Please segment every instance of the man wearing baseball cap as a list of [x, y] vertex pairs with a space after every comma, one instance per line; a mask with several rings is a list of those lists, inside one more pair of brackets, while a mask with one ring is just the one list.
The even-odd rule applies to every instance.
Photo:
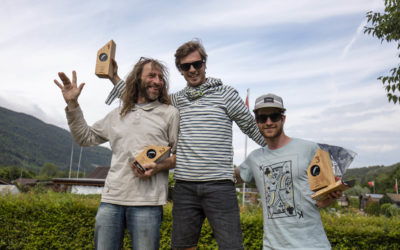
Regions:
[[254, 179], [261, 196], [263, 208], [264, 226], [263, 249], [310, 249], [314, 248], [323, 249], [330, 249], [331, 247], [324, 230], [318, 208], [328, 206], [337, 198], [341, 196], [341, 191], [331, 194], [329, 198], [323, 201], [315, 201], [311, 199], [312, 192], [310, 188], [307, 173], [307, 168], [319, 147], [316, 143], [296, 138], [287, 137], [283, 129], [286, 118], [285, 109], [282, 98], [273, 94], [260, 95], [256, 100], [254, 110], [257, 125], [267, 144], [268, 145], [252, 152], [238, 168], [240, 174], [239, 178], [248, 183]]

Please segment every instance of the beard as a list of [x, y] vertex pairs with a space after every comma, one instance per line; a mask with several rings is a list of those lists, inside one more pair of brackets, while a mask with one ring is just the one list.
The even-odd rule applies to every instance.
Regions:
[[[151, 102], [157, 100], [161, 94], [162, 89], [158, 87], [153, 84], [149, 83], [142, 83], [140, 86], [140, 95], [144, 97], [145, 98], [147, 102]], [[158, 94], [156, 94], [150, 91], [151, 88], [158, 88], [159, 91]]]
[[272, 133], [266, 133], [263, 128], [260, 131], [264, 138], [269, 139], [273, 139], [278, 138], [282, 135], [283, 131], [283, 126], [281, 125], [282, 126], [277, 125], [276, 130]]

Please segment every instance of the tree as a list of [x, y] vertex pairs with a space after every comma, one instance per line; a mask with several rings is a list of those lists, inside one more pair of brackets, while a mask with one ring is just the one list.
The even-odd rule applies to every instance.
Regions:
[[[376, 13], [371, 11], [367, 12], [366, 16], [368, 21], [372, 26], [369, 27], [367, 26], [364, 27], [364, 33], [371, 34], [381, 40], [381, 42], [385, 41], [389, 42], [394, 41], [398, 43], [397, 49], [400, 49], [400, 0], [385, 0], [385, 8], [384, 13]], [[384, 86], [387, 93], [388, 101], [395, 104], [398, 100], [400, 105], [400, 63], [398, 66], [390, 70], [391, 75], [378, 77], [378, 80], [381, 80]]]
[[42, 167], [40, 171], [40, 174], [44, 176], [51, 177], [57, 176], [58, 168], [55, 164], [51, 163], [45, 163]]
[[25, 178], [33, 178], [35, 174], [31, 172], [24, 169], [21, 169], [21, 167], [13, 166], [0, 166], [0, 178], [4, 179], [10, 182], [20, 177]]
[[370, 191], [367, 187], [363, 187], [357, 184], [353, 187], [345, 191], [344, 192], [345, 195], [352, 196], [357, 196], [362, 195], [368, 193], [370, 193]]

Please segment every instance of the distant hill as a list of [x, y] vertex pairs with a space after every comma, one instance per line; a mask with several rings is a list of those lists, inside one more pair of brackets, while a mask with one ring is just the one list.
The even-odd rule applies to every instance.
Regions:
[[[59, 167], [59, 170], [65, 170], [69, 169], [71, 151], [72, 137], [69, 131], [53, 125], [47, 124], [40, 120], [32, 116], [25, 114], [16, 112], [0, 107], [0, 165], [7, 166], [23, 166], [36, 168], [42, 166], [46, 163], [53, 163]], [[80, 167], [86, 171], [90, 171], [94, 169], [96, 165], [109, 166], [111, 159], [111, 152], [108, 148], [96, 146], [98, 147], [87, 147], [83, 148]], [[74, 141], [73, 166], [75, 171], [79, 160], [80, 148]]]
[[369, 187], [368, 182], [374, 181], [375, 185], [375, 189], [376, 193], [380, 193], [395, 192], [394, 186], [396, 178], [400, 183], [400, 163], [389, 166], [374, 166], [358, 168], [352, 168], [348, 169], [343, 177], [344, 180], [348, 180], [355, 179], [357, 184], [365, 187]]

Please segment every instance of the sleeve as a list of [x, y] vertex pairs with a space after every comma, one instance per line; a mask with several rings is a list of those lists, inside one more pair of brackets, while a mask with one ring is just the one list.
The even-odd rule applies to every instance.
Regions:
[[108, 106], [109, 105], [117, 98], [119, 98], [121, 97], [123, 92], [125, 89], [125, 85], [126, 85], [124, 80], [120, 80], [114, 87], [109, 94], [105, 102]]
[[170, 121], [169, 126], [168, 137], [169, 135], [169, 144], [171, 147], [171, 151], [174, 155], [176, 152], [177, 142], [178, 138], [179, 128], [179, 119], [180, 121], [179, 111], [175, 108], [173, 108], [173, 110]]
[[226, 98], [226, 104], [228, 115], [231, 120], [235, 121], [238, 126], [241, 130], [241, 131], [247, 135], [254, 141], [261, 146], [265, 146], [266, 144], [264, 139], [259, 130], [257, 126], [254, 118], [242, 99], [239, 96], [237, 91], [232, 88], [228, 88]]
[[240, 176], [244, 182], [251, 182], [254, 178], [252, 167], [256, 166], [255, 158], [253, 153], [247, 157], [243, 163], [238, 166], [239, 172], [240, 172]]
[[81, 109], [79, 107], [71, 112], [66, 109], [66, 114], [69, 127], [72, 135], [75, 141], [81, 146], [93, 146], [101, 144], [108, 141], [107, 128], [107, 116], [103, 119], [95, 123], [92, 127], [88, 126], [85, 120]]

